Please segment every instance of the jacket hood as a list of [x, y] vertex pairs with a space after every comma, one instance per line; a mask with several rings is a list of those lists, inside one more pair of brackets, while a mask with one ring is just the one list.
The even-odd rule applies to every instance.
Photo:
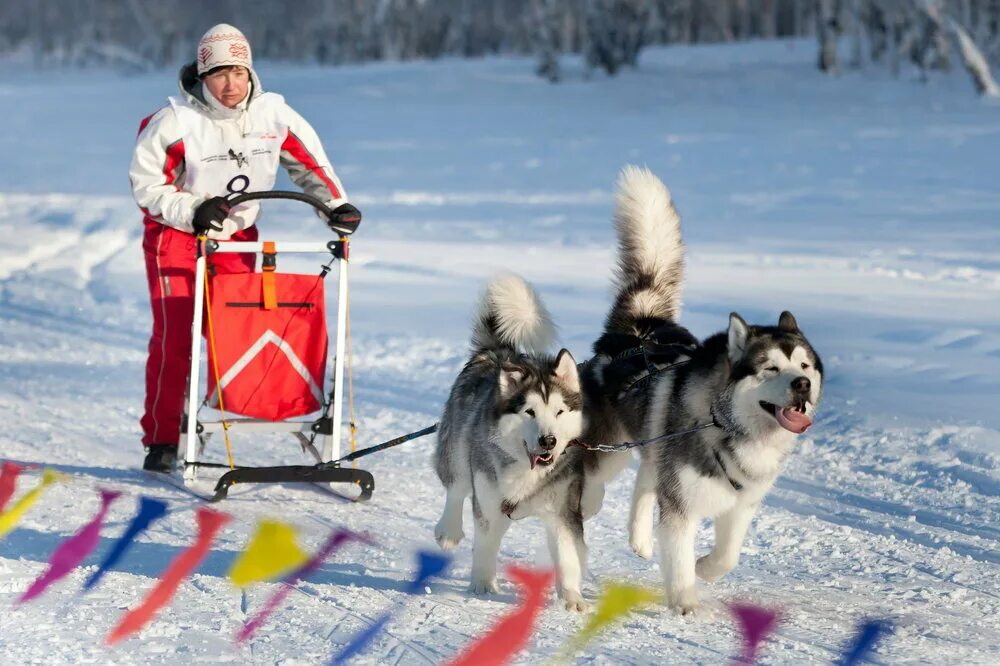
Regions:
[[[204, 113], [214, 117], [223, 117], [223, 113], [215, 108], [205, 99], [201, 79], [197, 76], [197, 62], [192, 62], [183, 66], [179, 73], [178, 87], [184, 99]], [[253, 68], [248, 68], [250, 75], [250, 88], [247, 103], [247, 107], [264, 92], [257, 74]], [[233, 109], [234, 115], [238, 115], [238, 110]]]

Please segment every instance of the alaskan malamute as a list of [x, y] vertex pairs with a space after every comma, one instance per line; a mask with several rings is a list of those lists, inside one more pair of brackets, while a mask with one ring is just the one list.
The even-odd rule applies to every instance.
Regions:
[[[680, 222], [666, 187], [648, 170], [627, 166], [620, 177], [616, 216], [619, 247], [616, 301], [607, 319], [604, 335], [595, 345], [594, 369], [599, 372], [603, 395], [612, 408], [612, 421], [634, 439], [667, 438], [639, 447], [640, 461], [630, 516], [630, 544], [644, 558], [652, 557], [653, 504], [659, 505], [658, 541], [668, 603], [682, 614], [697, 608], [696, 576], [712, 582], [735, 567], [745, 534], [761, 500], [775, 481], [798, 436], [810, 426], [821, 395], [823, 365], [790, 312], [782, 312], [776, 326], [752, 326], [737, 314], [730, 314], [728, 329], [698, 344], [678, 323], [683, 262]], [[695, 534], [701, 519], [714, 518], [715, 543], [711, 553], [695, 560]], [[599, 412], [589, 413], [593, 430]], [[702, 427], [683, 436], [668, 436]]]
[[471, 495], [474, 520], [473, 563], [470, 590], [478, 595], [497, 591], [496, 562], [501, 541], [510, 524], [510, 513], [517, 510], [517, 517], [536, 515], [542, 518], [559, 575], [559, 591], [568, 609], [585, 610], [581, 581], [586, 558], [579, 498], [581, 487], [570, 480], [547, 485], [543, 492], [537, 492], [570, 442], [580, 436], [584, 427], [579, 376], [574, 358], [564, 348], [554, 358], [543, 353], [554, 337], [554, 327], [546, 310], [529, 284], [514, 276], [506, 276], [490, 282], [474, 325], [471, 357], [453, 385], [441, 419], [433, 465], [447, 493], [443, 514], [434, 531], [441, 548], [451, 549], [463, 538], [462, 519], [464, 500]]

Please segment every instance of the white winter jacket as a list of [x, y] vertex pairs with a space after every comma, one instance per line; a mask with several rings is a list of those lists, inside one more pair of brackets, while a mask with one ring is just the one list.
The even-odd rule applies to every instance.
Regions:
[[[251, 88], [246, 100], [236, 109], [225, 108], [204, 92], [192, 64], [182, 69], [179, 84], [181, 96], [168, 98], [169, 104], [142, 121], [130, 170], [130, 179], [134, 198], [148, 219], [188, 232], [193, 232], [192, 221], [195, 208], [206, 199], [227, 194], [227, 185], [234, 176], [244, 175], [249, 178], [248, 192], [273, 189], [279, 164], [287, 170], [292, 180], [307, 193], [334, 207], [346, 202], [346, 194], [327, 157], [313, 128], [277, 94], [262, 91], [258, 78], [251, 69]], [[221, 231], [208, 233], [210, 237], [226, 241], [236, 231], [253, 226], [259, 214], [259, 202], [247, 202], [234, 208]]]

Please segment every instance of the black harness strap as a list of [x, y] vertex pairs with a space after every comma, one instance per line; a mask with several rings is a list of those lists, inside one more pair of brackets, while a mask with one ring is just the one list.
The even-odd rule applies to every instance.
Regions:
[[739, 491], [743, 490], [743, 485], [733, 479], [729, 475], [718, 450], [714, 449], [713, 451], [714, 457], [724, 476], [732, 486], [734, 490]]

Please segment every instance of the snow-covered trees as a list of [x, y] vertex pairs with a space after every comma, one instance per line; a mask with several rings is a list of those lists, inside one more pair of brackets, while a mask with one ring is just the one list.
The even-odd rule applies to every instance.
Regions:
[[132, 69], [164, 66], [186, 59], [205, 28], [222, 20], [240, 26], [252, 41], [257, 57], [336, 64], [369, 60], [431, 58], [447, 55], [472, 57], [493, 53], [535, 54], [538, 58], [538, 74], [555, 82], [560, 77], [559, 54], [581, 53], [589, 69], [613, 75], [624, 66], [635, 66], [644, 45], [817, 35], [820, 44], [818, 66], [830, 74], [842, 68], [838, 40], [850, 35], [850, 66], [860, 66], [865, 62], [884, 62], [896, 73], [905, 59], [914, 62], [924, 73], [959, 61], [967, 68], [981, 94], [997, 94], [989, 64], [1000, 64], [1000, 0], [299, 0], [292, 5], [269, 0], [87, 0], [5, 0], [0, 3], [0, 53], [18, 51], [39, 64], [109, 63]]
[[827, 72], [836, 72], [839, 66], [837, 40], [845, 23], [851, 24], [848, 31], [853, 35], [851, 65], [857, 67], [865, 63], [864, 44], [868, 45], [868, 61], [887, 63], [894, 75], [898, 75], [902, 61], [908, 60], [919, 69], [925, 79], [929, 70], [950, 68], [953, 49], [971, 77], [978, 92], [986, 96], [999, 96], [1000, 91], [991, 73], [990, 63], [1000, 63], [1000, 0], [849, 0], [816, 0], [819, 16], [819, 68]]

